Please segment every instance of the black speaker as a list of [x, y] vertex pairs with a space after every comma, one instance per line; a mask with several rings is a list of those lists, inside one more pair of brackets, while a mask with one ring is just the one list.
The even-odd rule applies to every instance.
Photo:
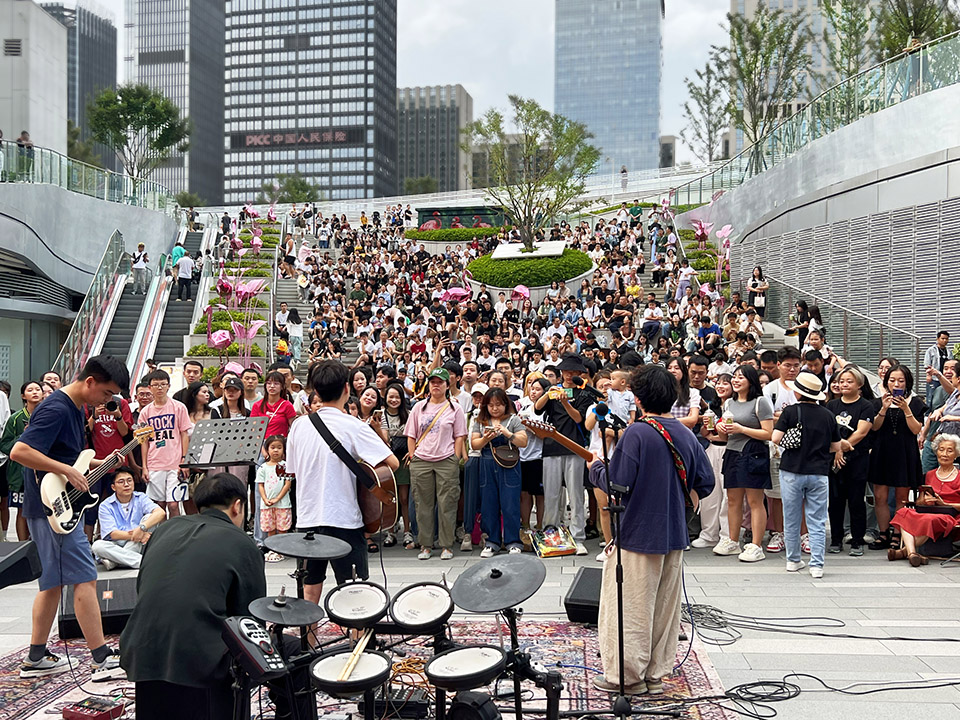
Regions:
[[[100, 608], [104, 633], [108, 635], [119, 634], [124, 629], [136, 603], [137, 596], [136, 577], [104, 579], [97, 580], [97, 596]], [[74, 611], [73, 600], [73, 586], [67, 586], [62, 599], [58, 624], [59, 635], [63, 639], [80, 638], [82, 633]]]
[[600, 593], [602, 581], [602, 569], [593, 567], [581, 567], [578, 571], [571, 586], [564, 597], [564, 604], [569, 621], [597, 625], [599, 614]]
[[26, 541], [22, 542], [0, 542], [0, 589], [12, 585], [31, 581], [41, 577], [41, 566], [38, 552], [34, 541]]

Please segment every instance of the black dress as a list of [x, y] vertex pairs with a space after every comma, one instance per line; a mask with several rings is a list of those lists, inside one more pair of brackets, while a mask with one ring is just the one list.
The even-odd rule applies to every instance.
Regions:
[[[922, 484], [923, 473], [921, 469], [920, 454], [917, 442], [917, 435], [908, 429], [904, 412], [892, 406], [887, 409], [884, 422], [880, 429], [873, 432], [869, 479], [871, 483], [893, 487], [905, 487], [914, 488]], [[908, 403], [914, 418], [922, 419], [926, 405], [919, 397], [913, 396]], [[875, 409], [880, 412], [882, 403], [878, 399]]]

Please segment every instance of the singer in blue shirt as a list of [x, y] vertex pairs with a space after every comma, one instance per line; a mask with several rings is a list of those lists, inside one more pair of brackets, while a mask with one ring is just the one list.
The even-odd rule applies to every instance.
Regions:
[[[619, 537], [623, 566], [624, 617], [622, 629], [617, 620], [616, 552], [609, 552], [604, 562], [598, 630], [604, 675], [595, 677], [594, 686], [610, 692], [619, 692], [618, 632], [623, 634], [625, 649], [625, 689], [627, 694], [662, 693], [662, 678], [673, 670], [680, 628], [681, 570], [682, 552], [689, 542], [686, 520], [686, 498], [671, 445], [655, 426], [661, 426], [676, 449], [686, 472], [686, 486], [694, 507], [713, 490], [715, 479], [707, 456], [692, 432], [669, 414], [679, 392], [675, 378], [662, 366], [648, 365], [639, 367], [630, 383], [642, 418], [625, 429], [610, 460], [610, 477], [615, 485], [628, 488], [624, 494]], [[602, 491], [611, 492], [605, 473], [592, 466], [591, 477]]]

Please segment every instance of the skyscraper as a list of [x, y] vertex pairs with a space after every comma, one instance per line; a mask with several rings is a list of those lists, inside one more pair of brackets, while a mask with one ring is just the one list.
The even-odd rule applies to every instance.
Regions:
[[253, 200], [264, 184], [273, 184], [279, 176], [298, 173], [318, 188], [323, 199], [340, 200], [392, 195], [396, 191], [397, 173], [396, 0], [293, 0], [226, 0], [226, 126], [221, 128], [226, 157], [225, 202], [238, 203]]
[[[87, 107], [102, 90], [115, 87], [117, 79], [117, 30], [112, 18], [94, 6], [81, 2], [72, 7], [59, 2], [42, 4], [43, 8], [67, 29], [67, 64], [68, 118], [80, 131], [80, 140], [90, 140], [91, 134], [87, 122]], [[103, 166], [109, 169], [116, 169], [117, 159], [114, 150], [96, 142], [93, 147]]]
[[398, 194], [404, 194], [404, 183], [407, 178], [431, 177], [436, 181], [438, 193], [466, 189], [471, 175], [471, 155], [461, 148], [461, 132], [473, 119], [472, 97], [459, 85], [402, 88], [397, 91], [398, 141]]
[[189, 117], [192, 123], [189, 149], [184, 153], [174, 152], [150, 178], [176, 192], [188, 190], [199, 195], [209, 204], [220, 204], [223, 200], [224, 8], [221, 2], [191, 2], [187, 0], [136, 0], [135, 8], [127, 8], [134, 13], [135, 19], [127, 19], [137, 37], [135, 64], [129, 57], [124, 61], [131, 72], [135, 66], [136, 80], [162, 92], [176, 104], [183, 116]]
[[601, 151], [599, 172], [618, 173], [623, 166], [629, 171], [655, 169], [659, 164], [659, 136], [663, 0], [557, 0], [555, 30], [555, 112], [583, 124], [595, 135], [593, 142]]

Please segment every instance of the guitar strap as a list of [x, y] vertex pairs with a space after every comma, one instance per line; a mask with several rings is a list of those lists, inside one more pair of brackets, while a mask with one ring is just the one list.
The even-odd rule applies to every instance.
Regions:
[[653, 428], [664, 440], [667, 444], [671, 452], [683, 494], [685, 498], [687, 506], [693, 508], [693, 502], [689, 490], [687, 479], [687, 472], [685, 464], [679, 451], [676, 447], [668, 430], [656, 419], [650, 416], [646, 416], [639, 419], [639, 422], [643, 422]]
[[334, 453], [369, 491], [377, 487], [376, 483], [363, 469], [357, 461], [352, 457], [339, 440], [335, 438], [317, 413], [310, 413], [309, 418], [320, 435]]

